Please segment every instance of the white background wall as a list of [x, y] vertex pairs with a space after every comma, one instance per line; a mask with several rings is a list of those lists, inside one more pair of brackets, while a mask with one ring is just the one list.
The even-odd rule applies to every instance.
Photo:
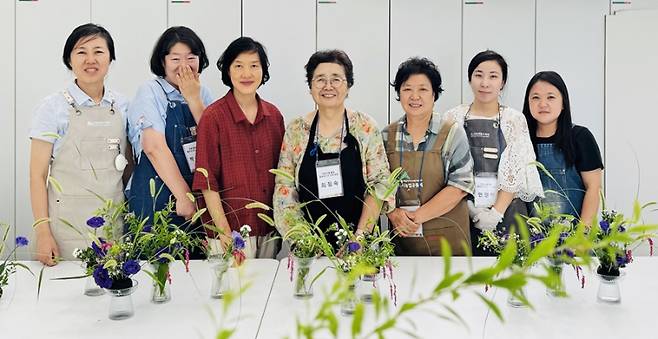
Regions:
[[[650, 0], [634, 1], [629, 4], [614, 4], [608, 0], [571, 1], [567, 0], [336, 0], [193, 0], [186, 2], [171, 0], [44, 0], [36, 1], [0, 1], [0, 41], [10, 51], [0, 54], [0, 159], [9, 159], [8, 165], [0, 167], [0, 219], [16, 225], [19, 234], [29, 234], [32, 221], [28, 187], [29, 142], [27, 132], [35, 105], [46, 95], [62, 89], [72, 77], [62, 63], [61, 53], [65, 39], [75, 26], [90, 21], [103, 25], [111, 32], [115, 40], [117, 60], [111, 67], [107, 85], [132, 98], [137, 87], [151, 77], [149, 66], [150, 53], [156, 40], [165, 28], [174, 25], [186, 25], [195, 30], [205, 42], [211, 64], [201, 77], [218, 98], [226, 92], [215, 65], [220, 54], [230, 41], [243, 34], [261, 41], [269, 51], [271, 80], [259, 90], [261, 96], [279, 107], [288, 121], [314, 108], [305, 82], [303, 66], [316, 49], [337, 48], [346, 50], [354, 63], [355, 82], [347, 105], [373, 115], [381, 127], [403, 114], [390, 86], [400, 62], [411, 56], [425, 56], [436, 62], [442, 73], [445, 91], [435, 109], [441, 112], [472, 98], [466, 75], [468, 63], [475, 53], [486, 48], [494, 49], [505, 56], [509, 64], [509, 80], [501, 101], [520, 110], [527, 81], [536, 71], [552, 69], [562, 74], [570, 90], [574, 121], [590, 128], [606, 156], [608, 196], [614, 196], [615, 183], [625, 186], [624, 171], [616, 172], [615, 166], [623, 162], [621, 149], [614, 149], [620, 134], [631, 139], [636, 135], [621, 134], [618, 118], [634, 112], [619, 111], [625, 97], [611, 89], [605, 66], [606, 15], [658, 7], [658, 2]], [[625, 72], [626, 68], [608, 65], [607, 73], [620, 72], [630, 78], [620, 83], [625, 90], [634, 93], [635, 83], [645, 75]], [[645, 172], [654, 168], [655, 160], [646, 154], [638, 154]], [[642, 187], [657, 187], [657, 177], [643, 177]], [[607, 27], [622, 35], [628, 23], [621, 22]], [[608, 55], [626, 55], [615, 45], [608, 45]], [[652, 93], [658, 92], [656, 81], [650, 82]], [[658, 191], [647, 192], [646, 198], [657, 197]], [[629, 200], [621, 199], [617, 204], [626, 204]], [[646, 115], [653, 120], [654, 113]]]

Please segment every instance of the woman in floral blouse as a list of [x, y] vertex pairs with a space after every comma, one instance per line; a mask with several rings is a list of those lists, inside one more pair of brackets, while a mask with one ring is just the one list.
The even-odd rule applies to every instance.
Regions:
[[[354, 83], [352, 64], [346, 53], [337, 49], [313, 53], [305, 67], [307, 80], [311, 94], [318, 108], [291, 122], [286, 129], [280, 155], [278, 169], [288, 175], [277, 175], [273, 202], [275, 222], [280, 233], [284, 235], [295, 220], [304, 217], [309, 221], [314, 221], [326, 214], [319, 227], [326, 231], [336, 222], [339, 215], [348, 223], [355, 226], [357, 235], [370, 231], [377, 220], [380, 210], [373, 195], [386, 190], [386, 182], [390, 174], [386, 155], [381, 135], [373, 119], [366, 114], [346, 109], [344, 101]], [[334, 244], [336, 239], [332, 231], [327, 233], [327, 239]], [[390, 197], [389, 206], [393, 206], [394, 197]], [[301, 209], [300, 203], [310, 202]]]

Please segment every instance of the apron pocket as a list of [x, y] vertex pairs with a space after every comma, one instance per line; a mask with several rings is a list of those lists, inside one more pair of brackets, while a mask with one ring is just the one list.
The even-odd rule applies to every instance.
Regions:
[[105, 138], [99, 137], [91, 137], [89, 138], [83, 138], [80, 143], [79, 148], [80, 157], [79, 158], [79, 167], [83, 170], [90, 170], [94, 171], [103, 170], [114, 168], [114, 162], [115, 158], [119, 153], [119, 149], [110, 149], [110, 147], [119, 147], [116, 144], [110, 145]]

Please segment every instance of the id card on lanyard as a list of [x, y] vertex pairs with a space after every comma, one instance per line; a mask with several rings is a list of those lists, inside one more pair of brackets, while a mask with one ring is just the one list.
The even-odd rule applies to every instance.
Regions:
[[195, 171], [196, 143], [196, 127], [190, 127], [191, 136], [181, 138], [181, 142], [190, 171], [193, 172]]
[[483, 207], [487, 208], [491, 206], [495, 203], [497, 196], [498, 188], [496, 175], [476, 174], [475, 177], [475, 188], [474, 192], [475, 204], [476, 207]]
[[318, 191], [318, 198], [321, 199], [337, 197], [343, 196], [343, 183], [340, 163], [340, 159], [319, 160], [316, 163], [316, 172]]

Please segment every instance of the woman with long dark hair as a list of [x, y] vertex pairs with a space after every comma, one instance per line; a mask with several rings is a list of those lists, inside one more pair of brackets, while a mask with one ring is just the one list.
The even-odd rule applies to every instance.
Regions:
[[542, 71], [532, 77], [526, 89], [523, 111], [527, 121], [531, 138], [538, 160], [543, 166], [540, 177], [547, 196], [540, 202], [552, 205], [556, 213], [570, 214], [588, 223], [594, 218], [598, 210], [603, 166], [599, 148], [593, 135], [586, 127], [574, 125], [572, 121], [568, 91], [565, 83], [558, 73], [551, 71]]

